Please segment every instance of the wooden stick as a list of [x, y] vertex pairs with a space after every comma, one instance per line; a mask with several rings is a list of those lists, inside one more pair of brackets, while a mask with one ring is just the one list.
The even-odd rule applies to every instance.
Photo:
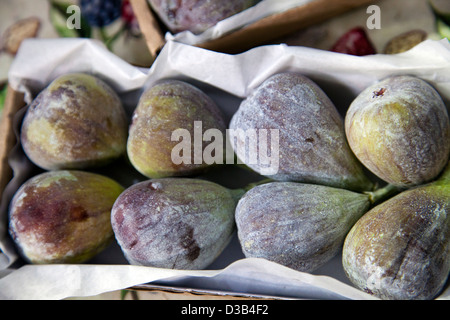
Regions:
[[24, 98], [24, 94], [16, 91], [8, 85], [4, 108], [2, 112], [0, 124], [0, 200], [6, 186], [12, 178], [12, 170], [8, 162], [9, 154], [16, 143], [16, 139], [14, 129], [14, 124], [13, 122], [15, 113], [25, 105]]
[[130, 0], [134, 13], [138, 21], [140, 29], [144, 36], [149, 50], [153, 58], [155, 58], [164, 45], [165, 41], [163, 33], [159, 26], [158, 22], [152, 13], [146, 0]]

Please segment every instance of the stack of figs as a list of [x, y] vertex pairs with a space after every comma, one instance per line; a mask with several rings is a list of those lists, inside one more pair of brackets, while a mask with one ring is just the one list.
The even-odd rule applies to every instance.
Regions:
[[[305, 273], [316, 270], [342, 251], [342, 265], [349, 279], [358, 288], [383, 299], [433, 299], [443, 290], [450, 270], [450, 169], [447, 165], [450, 153], [450, 126], [448, 112], [442, 98], [430, 84], [414, 76], [393, 76], [375, 83], [360, 93], [342, 115], [322, 89], [308, 77], [296, 72], [282, 72], [268, 78], [240, 103], [239, 108], [228, 124], [213, 99], [197, 87], [184, 81], [166, 79], [143, 91], [129, 124], [119, 98], [106, 83], [90, 75], [70, 74], [58, 78], [39, 94], [29, 107], [22, 124], [21, 143], [28, 158], [45, 171], [27, 181], [17, 192], [10, 205], [10, 232], [24, 258], [32, 263], [69, 263], [86, 261], [99, 253], [114, 237], [130, 264], [179, 269], [199, 269], [208, 267], [224, 249], [236, 230], [245, 257], [264, 258]], [[225, 163], [227, 154], [224, 141], [228, 142], [239, 161], [262, 180], [239, 189], [230, 189], [197, 175]], [[142, 181], [124, 187], [110, 178], [93, 172], [120, 157], [126, 157], [131, 168], [142, 175]], [[201, 131], [201, 140], [193, 139]]]

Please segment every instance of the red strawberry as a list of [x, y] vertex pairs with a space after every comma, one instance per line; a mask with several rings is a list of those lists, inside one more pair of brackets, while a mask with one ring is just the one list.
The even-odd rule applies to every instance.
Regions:
[[369, 39], [365, 31], [362, 27], [357, 27], [350, 30], [338, 39], [338, 41], [332, 46], [331, 51], [336, 52], [359, 56], [374, 54], [377, 53], [373, 45]]

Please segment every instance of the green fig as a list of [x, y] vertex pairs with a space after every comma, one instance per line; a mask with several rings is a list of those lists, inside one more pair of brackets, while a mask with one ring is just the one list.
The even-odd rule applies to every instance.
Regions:
[[346, 274], [355, 286], [382, 299], [391, 300], [433, 299], [442, 291], [450, 271], [450, 185], [448, 181], [444, 180], [406, 190], [374, 207], [361, 218], [353, 227], [346, 237], [343, 249], [342, 263]]
[[141, 182], [130, 187], [121, 194], [114, 205], [111, 218], [112, 224], [116, 239], [128, 261], [132, 264], [174, 269], [202, 269], [209, 265], [223, 250], [230, 240], [235, 229], [234, 216], [236, 201], [234, 192], [215, 183], [204, 180], [185, 178], [161, 178]]
[[290, 182], [273, 182], [256, 186], [251, 189], [239, 200], [236, 210], [236, 223], [238, 231], [238, 237], [246, 257], [255, 257], [268, 259], [299, 271], [310, 272], [322, 266], [340, 251], [346, 234], [357, 220], [369, 209], [370, 201], [367, 195], [347, 190], [325, 186]]
[[21, 143], [28, 158], [38, 166], [47, 170], [76, 169], [83, 169], [103, 165], [125, 154], [128, 122], [125, 111], [118, 96], [105, 82], [91, 75], [78, 73], [62, 75], [56, 79], [37, 96], [27, 110], [21, 129]]
[[35, 264], [74, 263], [82, 263], [93, 257], [113, 241], [114, 237], [110, 221], [110, 213], [115, 200], [124, 189], [115, 181], [107, 177], [89, 172], [61, 170], [46, 172], [31, 178], [22, 185], [12, 199], [9, 210], [9, 231], [21, 254], [28, 261]]
[[410, 187], [428, 182], [436, 178], [448, 161], [450, 152], [450, 123], [446, 107], [442, 99], [436, 90], [426, 82], [418, 78], [410, 76], [394, 76], [381, 81], [362, 91], [350, 105], [345, 120], [346, 134], [351, 148], [359, 160], [371, 171], [380, 178], [391, 184], [403, 187]]
[[[132, 164], [140, 173], [149, 178], [158, 178], [190, 175], [202, 172], [210, 165], [204, 158], [198, 157], [198, 150], [201, 157], [203, 152], [209, 143], [203, 137], [203, 131], [212, 130], [218, 133], [223, 142], [225, 134], [226, 125], [221, 111], [212, 99], [202, 91], [189, 83], [177, 80], [165, 80], [144, 91], [141, 97], [132, 118], [127, 145], [127, 153]], [[183, 148], [183, 161], [174, 161], [174, 152], [180, 144], [186, 144], [188, 148]], [[181, 131], [188, 137], [183, 135], [174, 137], [174, 133]], [[177, 139], [183, 138], [181, 142]]]
[[[353, 154], [348, 145], [345, 136], [343, 119], [332, 102], [317, 84], [301, 74], [287, 72], [274, 75], [267, 79], [251, 94], [242, 102], [238, 110], [233, 116], [230, 125], [230, 131], [237, 136], [234, 144], [234, 136], [230, 138], [231, 145], [240, 160], [256, 172], [278, 181], [290, 181], [319, 184], [359, 191], [367, 191], [372, 189], [373, 185], [365, 175], [362, 166]], [[265, 173], [265, 165], [262, 160], [266, 153], [271, 153], [271, 157], [274, 163], [272, 172]], [[261, 134], [265, 130], [276, 133], [278, 129], [278, 136], [271, 136], [271, 139], [261, 140]], [[259, 138], [252, 140], [251, 134], [254, 130]]]

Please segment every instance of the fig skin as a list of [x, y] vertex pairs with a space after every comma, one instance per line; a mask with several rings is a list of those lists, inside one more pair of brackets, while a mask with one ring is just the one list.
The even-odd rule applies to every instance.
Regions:
[[[373, 184], [365, 175], [362, 166], [353, 154], [348, 145], [345, 136], [343, 119], [332, 102], [321, 89], [320, 87], [308, 78], [298, 73], [287, 72], [274, 75], [267, 79], [251, 94], [244, 100], [230, 122], [230, 129], [236, 130], [241, 129], [245, 131], [252, 129], [279, 129], [279, 163], [278, 172], [267, 176], [274, 180], [281, 181], [290, 181], [319, 184], [356, 191], [368, 191], [373, 189]], [[256, 172], [263, 174], [263, 166], [259, 163], [251, 163], [246, 157], [246, 144], [244, 139], [238, 136], [236, 145], [231, 143], [239, 159]], [[270, 142], [267, 150], [271, 148]]]
[[144, 181], [130, 187], [121, 194], [114, 205], [111, 218], [112, 224], [116, 239], [128, 261], [132, 264], [174, 269], [203, 269], [216, 259], [229, 242], [235, 229], [234, 214], [236, 203], [235, 195], [228, 189], [217, 184], [205, 180], [186, 178], [163, 178]]
[[227, 0], [229, 1], [215, 0], [202, 1], [196, 0], [180, 0], [176, 1], [166, 0], [149, 0], [150, 4], [152, 8], [158, 15], [171, 32], [176, 33], [184, 31], [190, 31], [196, 35], [215, 25], [216, 23], [255, 5], [259, 0]]
[[115, 201], [124, 188], [115, 181], [105, 176], [88, 172], [68, 170], [46, 172], [33, 177], [24, 183], [15, 194], [10, 204], [9, 213], [9, 231], [19, 250], [24, 259], [34, 264], [77, 263], [85, 262], [100, 252], [113, 241], [114, 237], [110, 221], [110, 212]]
[[[194, 121], [201, 121], [203, 131], [210, 129], [219, 129], [225, 137], [226, 124], [221, 111], [212, 99], [198, 88], [186, 82], [177, 80], [165, 80], [146, 90], [142, 95], [134, 112], [128, 138], [127, 147], [128, 156], [134, 168], [148, 178], [157, 178], [192, 175], [203, 172], [210, 166], [206, 163], [195, 163], [195, 159], [192, 155], [194, 151]], [[181, 141], [171, 141], [172, 133], [179, 128], [188, 130], [191, 138], [191, 164], [175, 164], [172, 160], [172, 150]], [[210, 142], [204, 141], [202, 145], [202, 152]]]
[[78, 73], [73, 73], [58, 77], [35, 98], [27, 111], [21, 127], [21, 142], [24, 150], [29, 159], [38, 166], [46, 170], [83, 169], [101, 166], [125, 154], [127, 134], [127, 118], [121, 102], [117, 94], [105, 82], [91, 75]]
[[359, 160], [371, 171], [377, 176], [388, 183], [402, 187], [410, 187], [431, 181], [440, 173], [448, 161], [450, 152], [450, 124], [446, 108], [442, 99], [436, 90], [423, 80], [410, 76], [394, 76], [381, 81], [362, 91], [351, 104], [347, 112], [345, 119], [346, 134], [351, 148]]
[[311, 272], [323, 265], [336, 255], [340, 250], [347, 233], [353, 225], [370, 207], [369, 196], [347, 190], [324, 186], [289, 182], [273, 182], [254, 187], [241, 198], [238, 203], [235, 216], [239, 240], [246, 257], [265, 258], [296, 270], [306, 272]]
[[422, 300], [433, 299], [442, 291], [450, 271], [450, 184], [446, 181], [441, 181], [407, 190], [376, 206], [363, 216], [354, 226], [348, 234], [344, 243], [342, 260], [344, 269], [347, 276], [356, 287], [382, 299], [389, 300]]

